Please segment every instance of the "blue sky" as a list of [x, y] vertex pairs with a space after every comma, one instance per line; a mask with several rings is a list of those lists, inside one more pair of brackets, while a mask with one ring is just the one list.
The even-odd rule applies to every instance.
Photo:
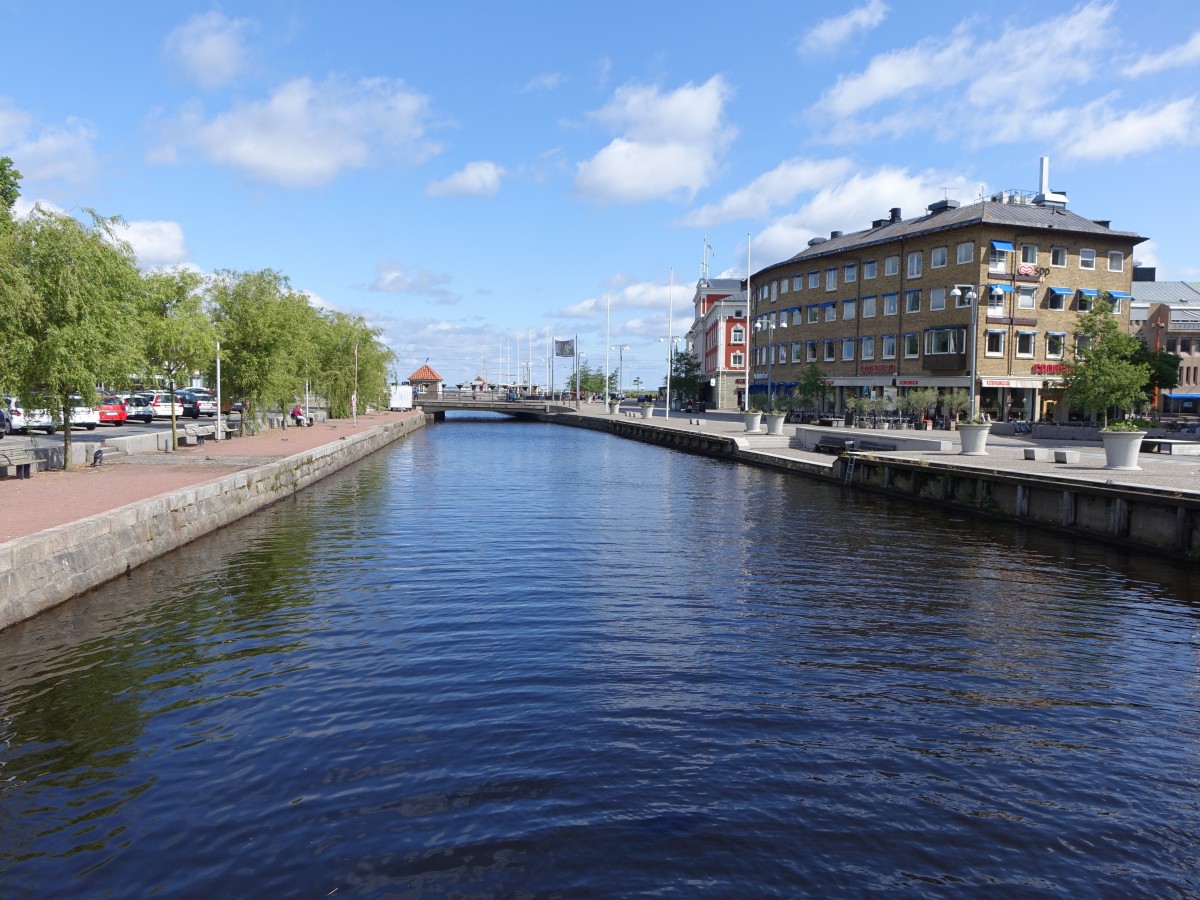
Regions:
[[1072, 210], [1148, 237], [1137, 256], [1163, 280], [1200, 279], [1196, 221], [1200, 206], [1200, 5], [1181, 2], [983, 2], [713, 3], [328, 3], [308, 2], [36, 3], [0, 0], [7, 39], [0, 88], [0, 149], [24, 175], [20, 212], [35, 202], [123, 217], [142, 266], [281, 271], [318, 304], [365, 316], [397, 353], [401, 378], [427, 360], [450, 383], [515, 371], [516, 347], [541, 381], [547, 329], [560, 339], [578, 334], [589, 363], [603, 366], [606, 347], [625, 344], [626, 388], [635, 375], [656, 386], [665, 371], [665, 335], [686, 331], [707, 235], [712, 276], [745, 276], [748, 238], [752, 270], [798, 253], [812, 236], [861, 229], [897, 206], [910, 218], [943, 196], [969, 203], [985, 191], [1038, 189], [1039, 157], [1050, 156], [1051, 188], [1068, 193]]

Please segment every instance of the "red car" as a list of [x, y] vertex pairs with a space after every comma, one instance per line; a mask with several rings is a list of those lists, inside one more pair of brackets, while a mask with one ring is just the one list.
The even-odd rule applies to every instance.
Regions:
[[121, 399], [111, 395], [100, 397], [99, 408], [99, 420], [101, 424], [106, 424], [120, 425], [125, 424], [127, 417], [127, 410]]

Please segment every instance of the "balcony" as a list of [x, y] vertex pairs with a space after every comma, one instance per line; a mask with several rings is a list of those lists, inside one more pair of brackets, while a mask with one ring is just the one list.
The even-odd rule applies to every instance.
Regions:
[[922, 368], [932, 371], [965, 370], [967, 366], [966, 353], [947, 353], [945, 354], [927, 354], [922, 357]]

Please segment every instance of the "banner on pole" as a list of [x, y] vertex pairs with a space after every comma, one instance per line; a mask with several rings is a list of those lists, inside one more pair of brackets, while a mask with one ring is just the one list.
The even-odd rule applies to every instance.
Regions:
[[554, 344], [556, 357], [569, 357], [573, 358], [575, 355], [575, 343], [574, 339], [564, 340], [559, 340], [555, 339]]

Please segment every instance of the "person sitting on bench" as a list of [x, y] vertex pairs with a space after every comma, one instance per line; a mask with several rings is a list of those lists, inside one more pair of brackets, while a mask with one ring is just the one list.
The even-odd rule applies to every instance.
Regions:
[[298, 403], [293, 409], [290, 414], [293, 421], [297, 426], [305, 426], [307, 423], [307, 419]]

